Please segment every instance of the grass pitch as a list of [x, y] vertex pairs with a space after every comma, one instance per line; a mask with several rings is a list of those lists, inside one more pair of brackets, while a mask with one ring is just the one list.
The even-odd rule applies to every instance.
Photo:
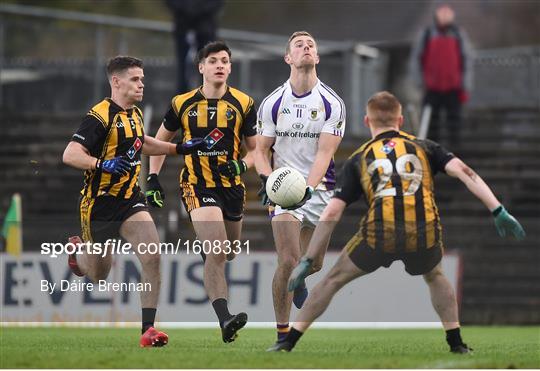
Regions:
[[462, 331], [463, 339], [475, 350], [473, 355], [455, 355], [449, 353], [442, 330], [345, 330], [313, 329], [306, 333], [292, 353], [266, 353], [265, 349], [274, 343], [276, 333], [270, 329], [243, 329], [235, 343], [223, 344], [219, 330], [208, 329], [165, 329], [171, 339], [167, 347], [142, 349], [138, 347], [139, 333], [138, 329], [104, 328], [25, 328], [9, 327], [0, 329], [0, 367], [5, 368], [540, 368], [540, 327], [465, 327]]

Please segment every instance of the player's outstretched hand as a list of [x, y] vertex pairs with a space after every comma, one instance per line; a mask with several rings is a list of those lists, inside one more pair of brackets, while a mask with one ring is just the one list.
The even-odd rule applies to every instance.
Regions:
[[176, 152], [179, 154], [183, 155], [190, 154], [196, 151], [196, 150], [206, 148], [206, 143], [205, 143], [203, 138], [191, 138], [191, 139], [183, 143], [178, 143], [176, 146]]
[[258, 191], [257, 195], [261, 198], [261, 201], [262, 205], [269, 205], [270, 201], [266, 192], [266, 185], [268, 177], [262, 174], [258, 174], [261, 180], [261, 187]]
[[285, 209], [290, 210], [294, 210], [299, 208], [303, 206], [309, 199], [311, 199], [313, 192], [313, 188], [309, 186], [305, 188], [307, 189], [306, 190], [304, 196], [297, 204], [288, 207], [282, 208]]
[[106, 160], [98, 159], [96, 163], [96, 169], [100, 169], [104, 172], [112, 174], [116, 174], [125, 175], [129, 173], [131, 166], [130, 162], [123, 156], [119, 156], [112, 159]]
[[508, 213], [504, 206], [500, 205], [492, 213], [494, 217], [494, 221], [499, 235], [502, 237], [512, 234], [516, 239], [521, 240], [526, 236], [525, 231], [521, 225], [512, 215]]
[[153, 207], [162, 208], [164, 204], [165, 195], [164, 191], [159, 182], [157, 173], [153, 173], [148, 175], [147, 180], [147, 190], [145, 194], [148, 203]]
[[303, 256], [299, 263], [292, 272], [288, 282], [288, 291], [294, 291], [305, 279], [311, 271], [313, 262], [313, 260]]
[[247, 167], [246, 163], [242, 160], [231, 160], [227, 162], [218, 166], [218, 170], [220, 174], [226, 177], [233, 177], [241, 174], [247, 171]]

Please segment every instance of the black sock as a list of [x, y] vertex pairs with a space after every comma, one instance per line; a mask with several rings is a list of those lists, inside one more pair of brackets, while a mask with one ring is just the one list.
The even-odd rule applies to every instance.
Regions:
[[221, 328], [222, 326], [223, 328], [223, 323], [227, 320], [232, 317], [228, 309], [227, 302], [228, 301], [224, 298], [218, 298], [212, 302], [212, 305], [219, 320]]
[[278, 323], [276, 324], [277, 330], [277, 341], [280, 342], [285, 340], [290, 330], [289, 324], [288, 322], [286, 323]]
[[460, 333], [460, 329], [459, 327], [454, 329], [448, 330], [446, 332], [446, 340], [450, 347], [456, 347], [454, 346], [462, 345], [463, 343]]
[[291, 328], [286, 339], [285, 340], [291, 344], [292, 344], [293, 348], [295, 346], [297, 342], [303, 334], [303, 333], [297, 330], [293, 327], [291, 327]]
[[156, 314], [156, 308], [142, 308], [142, 333], [144, 333], [149, 327], [153, 327], [154, 325], [155, 318]]

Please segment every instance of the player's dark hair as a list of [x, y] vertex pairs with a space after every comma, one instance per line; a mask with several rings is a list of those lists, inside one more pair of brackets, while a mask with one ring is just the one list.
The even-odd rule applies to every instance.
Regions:
[[217, 53], [221, 51], [226, 51], [229, 56], [230, 59], [231, 57], [231, 52], [229, 48], [225, 42], [221, 41], [214, 41], [207, 44], [201, 49], [198, 52], [196, 58], [196, 62], [197, 64], [201, 63], [211, 54]]
[[107, 74], [109, 77], [118, 72], [122, 72], [130, 68], [135, 67], [143, 68], [143, 64], [142, 60], [134, 57], [126, 56], [117, 56], [112, 58], [108, 61], [106, 69], [107, 69]]
[[368, 115], [372, 121], [381, 126], [391, 126], [395, 124], [395, 120], [397, 120], [401, 114], [401, 105], [398, 99], [392, 94], [387, 91], [381, 91], [370, 97], [367, 103], [367, 111]]

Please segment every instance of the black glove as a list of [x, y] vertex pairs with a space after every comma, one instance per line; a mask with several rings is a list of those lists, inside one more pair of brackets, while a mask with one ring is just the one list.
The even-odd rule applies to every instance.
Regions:
[[164, 204], [165, 194], [159, 182], [157, 174], [153, 173], [148, 175], [147, 180], [147, 190], [145, 194], [148, 203], [153, 207], [162, 208]]
[[247, 167], [246, 163], [242, 160], [231, 160], [227, 162], [218, 166], [218, 170], [220, 174], [226, 177], [233, 177], [241, 174], [247, 171]]
[[190, 154], [196, 151], [196, 150], [205, 148], [206, 150], [206, 143], [205, 143], [203, 138], [193, 138], [183, 143], [178, 143], [176, 146], [176, 152], [179, 154], [183, 155]]
[[112, 159], [104, 160], [98, 159], [96, 163], [96, 169], [100, 169], [104, 172], [112, 174], [117, 174], [124, 175], [128, 174], [131, 167], [130, 163], [125, 157], [119, 156]]
[[283, 209], [289, 210], [293, 210], [297, 209], [301, 207], [310, 199], [311, 199], [313, 192], [313, 188], [309, 186], [305, 188], [307, 189], [306, 190], [304, 196], [297, 204], [284, 208]]
[[266, 192], [266, 185], [268, 177], [262, 174], [258, 174], [261, 180], [261, 187], [259, 190], [257, 194], [261, 199], [262, 205], [269, 205], [270, 201]]

